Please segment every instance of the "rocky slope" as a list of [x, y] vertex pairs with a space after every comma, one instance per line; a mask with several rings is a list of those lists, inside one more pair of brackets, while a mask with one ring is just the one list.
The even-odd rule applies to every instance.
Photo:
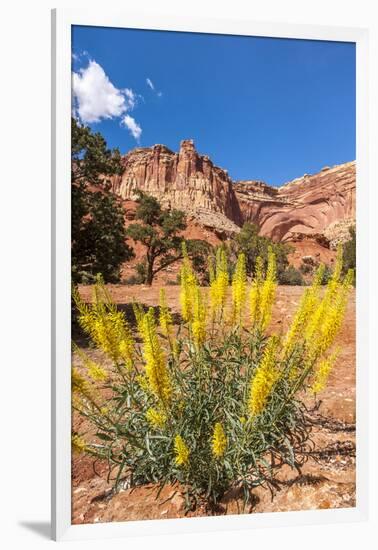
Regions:
[[346, 236], [345, 228], [354, 223], [355, 217], [355, 187], [356, 176], [355, 161], [332, 167], [326, 167], [314, 175], [306, 175], [290, 182], [279, 188], [272, 188], [261, 182], [248, 181], [244, 182], [238, 182], [234, 187], [244, 220], [256, 223], [260, 228], [261, 234], [269, 236], [276, 240], [283, 241], [294, 241], [309, 238], [332, 242]]
[[347, 228], [355, 221], [355, 184], [356, 174], [355, 161], [331, 167], [325, 167], [319, 173], [298, 178], [279, 188], [270, 186], [263, 182], [253, 180], [233, 182], [225, 170], [214, 165], [208, 156], [198, 154], [192, 140], [183, 140], [177, 154], [163, 145], [134, 149], [123, 157], [123, 174], [112, 179], [112, 191], [125, 200], [135, 200], [138, 188], [154, 196], [165, 206], [182, 209], [204, 226], [229, 234], [239, 231], [240, 226], [247, 221], [257, 224], [262, 234], [280, 241], [290, 241], [313, 240], [325, 246], [332, 245], [347, 235]]

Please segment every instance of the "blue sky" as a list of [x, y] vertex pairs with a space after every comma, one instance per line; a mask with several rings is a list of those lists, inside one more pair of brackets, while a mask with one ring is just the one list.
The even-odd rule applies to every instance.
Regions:
[[199, 152], [210, 156], [215, 164], [227, 170], [233, 179], [261, 179], [272, 185], [280, 185], [305, 173], [315, 173], [324, 166], [337, 164], [355, 159], [355, 44], [349, 43], [261, 38], [74, 26], [72, 34], [73, 44], [73, 87], [76, 117], [93, 129], [102, 133], [110, 147], [118, 147], [122, 154], [137, 146], [149, 146], [160, 142], [177, 152], [181, 140], [192, 138]]

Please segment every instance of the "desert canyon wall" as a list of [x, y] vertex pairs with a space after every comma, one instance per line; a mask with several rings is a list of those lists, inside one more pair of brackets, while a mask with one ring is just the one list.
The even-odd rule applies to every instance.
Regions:
[[208, 156], [198, 154], [192, 140], [183, 140], [177, 154], [162, 144], [147, 148], [136, 148], [123, 157], [123, 174], [112, 179], [112, 191], [125, 200], [136, 200], [137, 190], [141, 190], [157, 198], [163, 206], [181, 209], [194, 218], [202, 225], [228, 234], [239, 231], [242, 224], [247, 221], [257, 224], [261, 233], [278, 241], [290, 242], [305, 239], [316, 239], [332, 245], [347, 235], [349, 226], [355, 223], [356, 168], [354, 161], [331, 167], [325, 167], [317, 174], [305, 175], [278, 188], [259, 181], [251, 180], [234, 182], [225, 170], [214, 165]]

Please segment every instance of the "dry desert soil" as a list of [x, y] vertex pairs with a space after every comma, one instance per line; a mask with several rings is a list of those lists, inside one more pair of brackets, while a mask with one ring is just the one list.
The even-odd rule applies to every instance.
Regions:
[[[275, 487], [272, 491], [264, 487], [254, 489], [250, 505], [244, 509], [241, 495], [235, 490], [226, 494], [217, 510], [211, 512], [200, 506], [186, 514], [183, 492], [179, 486], [165, 486], [158, 496], [158, 487], [151, 484], [122, 490], [114, 495], [111, 484], [106, 482], [107, 465], [82, 454], [73, 456], [72, 467], [72, 522], [76, 524], [133, 520], [174, 518], [205, 515], [210, 513], [219, 514], [256, 513], [282, 511], [296, 511], [314, 509], [355, 507], [355, 297], [354, 291], [350, 297], [345, 320], [337, 341], [341, 351], [327, 386], [316, 404], [313, 398], [305, 398], [309, 411], [308, 420], [311, 425], [311, 443], [305, 456], [300, 457], [303, 464], [299, 471], [286, 465], [277, 471]], [[279, 286], [270, 331], [278, 333], [285, 331], [300, 299], [304, 287], [293, 287]], [[158, 304], [159, 287], [115, 285], [107, 285], [114, 300], [126, 312], [133, 299], [147, 306]], [[168, 304], [173, 312], [179, 312], [178, 286], [166, 286]], [[91, 301], [91, 286], [82, 286], [79, 291], [86, 301]], [[83, 420], [73, 414], [73, 428], [80, 432]]]

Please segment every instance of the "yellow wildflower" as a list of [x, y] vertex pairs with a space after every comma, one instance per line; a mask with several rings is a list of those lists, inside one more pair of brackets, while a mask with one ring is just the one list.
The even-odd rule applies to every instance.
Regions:
[[76, 453], [80, 454], [86, 451], [87, 447], [86, 443], [85, 442], [82, 437], [81, 438], [78, 434], [74, 434], [71, 439], [72, 447], [73, 451], [78, 452]]
[[118, 359], [118, 345], [115, 345], [114, 341], [112, 337], [111, 328], [110, 324], [106, 318], [98, 318], [93, 322], [92, 338], [95, 342], [101, 349], [115, 361], [119, 360]]
[[250, 314], [252, 325], [254, 325], [255, 324], [258, 313], [259, 305], [259, 288], [255, 280], [253, 280], [251, 285], [250, 294]]
[[313, 383], [310, 391], [315, 394], [318, 393], [324, 389], [328, 380], [331, 371], [333, 367], [337, 357], [339, 353], [339, 349], [337, 349], [328, 358], [322, 359], [317, 367], [315, 374]]
[[134, 361], [134, 342], [130, 332], [127, 336], [125, 333], [125, 337], [120, 341], [119, 346], [119, 353], [124, 362], [127, 369], [131, 371]]
[[349, 270], [343, 282], [336, 285], [332, 291], [332, 297], [327, 292], [320, 305], [310, 320], [308, 328], [305, 335], [308, 346], [310, 359], [314, 359], [324, 353], [331, 346], [341, 327], [344, 316], [348, 298], [354, 275], [353, 270]]
[[143, 374], [139, 374], [136, 378], [137, 381], [141, 389], [147, 394], [151, 394], [151, 389], [149, 381], [147, 376]]
[[292, 352], [294, 345], [298, 338], [303, 336], [304, 329], [310, 317], [319, 303], [319, 294], [320, 288], [323, 278], [325, 268], [325, 264], [320, 264], [314, 277], [312, 285], [310, 288], [305, 290], [303, 294], [299, 305], [286, 336], [284, 347], [284, 354], [288, 355]]
[[[122, 312], [118, 311], [102, 281], [99, 279], [94, 288], [93, 304], [85, 304], [81, 299], [77, 291], [73, 292], [74, 299], [79, 311], [79, 322], [85, 332], [90, 335], [94, 343], [116, 363], [122, 358], [130, 365], [132, 358], [134, 345], [129, 328]], [[121, 351], [120, 346], [121, 342], [125, 342], [121, 345]]]
[[78, 319], [79, 323], [82, 328], [88, 335], [92, 336], [94, 323], [96, 320], [96, 316], [94, 312], [90, 310], [87, 304], [82, 303], [79, 310], [79, 314]]
[[107, 373], [101, 366], [97, 364], [93, 361], [89, 361], [87, 365], [88, 374], [92, 379], [94, 381], [100, 381], [98, 382], [104, 381], [108, 378], [108, 374]]
[[219, 422], [215, 424], [211, 443], [212, 445], [212, 450], [213, 456], [217, 458], [221, 458], [224, 454], [227, 446], [227, 438], [224, 431], [222, 424]]
[[211, 310], [214, 316], [218, 311], [222, 311], [226, 302], [229, 280], [226, 251], [222, 248], [218, 248], [216, 256], [216, 265], [215, 274], [213, 268], [210, 269], [210, 290]]
[[262, 359], [252, 379], [250, 386], [249, 403], [249, 410], [252, 416], [256, 416], [262, 412], [270, 395], [274, 385], [279, 377], [279, 371], [276, 364], [278, 360], [277, 355], [279, 341], [276, 336], [269, 337], [269, 339], [264, 351]]
[[180, 272], [180, 281], [181, 285], [180, 292], [180, 299], [183, 319], [188, 322], [192, 321], [193, 317], [193, 305], [194, 295], [197, 287], [197, 283], [195, 275], [191, 266], [189, 258], [187, 254], [185, 243], [183, 243], [183, 255], [184, 257], [182, 266]]
[[252, 282], [249, 299], [250, 299], [250, 314], [252, 325], [253, 326], [258, 322], [260, 314], [260, 296], [263, 279], [263, 263], [262, 259], [259, 255], [256, 260], [255, 269], [255, 275]]
[[271, 312], [274, 301], [277, 284], [276, 281], [276, 258], [270, 246], [269, 248], [268, 255], [268, 263], [266, 277], [262, 285], [260, 296], [259, 313], [261, 330], [265, 330], [269, 323], [271, 316]]
[[169, 374], [167, 369], [166, 362], [158, 337], [156, 327], [153, 308], [150, 308], [148, 312], [144, 317], [141, 323], [141, 334], [143, 341], [143, 355], [146, 363], [145, 366], [146, 375], [148, 379], [150, 390], [154, 395], [164, 403], [168, 402], [170, 398], [172, 389]]
[[165, 413], [161, 411], [157, 410], [153, 408], [149, 408], [146, 413], [146, 418], [152, 427], [156, 429], [161, 428], [163, 428], [167, 420], [167, 417]]
[[331, 280], [337, 283], [340, 281], [343, 265], [343, 247], [341, 243], [339, 243], [337, 248], [337, 252], [335, 265]]
[[159, 320], [160, 326], [164, 335], [168, 337], [171, 335], [173, 323], [172, 317], [169, 309], [167, 303], [165, 290], [162, 287], [160, 290], [159, 313]]
[[94, 361], [82, 350], [78, 346], [74, 345], [74, 349], [78, 354], [84, 366], [87, 370], [89, 376], [93, 381], [98, 382], [104, 381], [108, 378], [108, 374], [105, 369], [104, 369]]
[[206, 338], [206, 308], [204, 304], [202, 294], [199, 288], [197, 286], [193, 303], [193, 320], [191, 324], [191, 328], [193, 336], [194, 341], [199, 347], [203, 344]]
[[128, 348], [127, 359], [129, 362], [132, 352], [128, 350], [133, 348], [133, 343], [122, 312], [108, 312], [96, 318], [91, 322], [90, 333], [92, 339], [102, 351], [109, 356], [110, 356], [113, 361], [118, 362], [122, 353], [125, 353], [126, 348], [120, 348], [121, 342], [129, 342]]
[[[333, 273], [327, 284], [325, 293], [322, 302], [321, 306], [317, 314], [318, 319], [318, 323], [321, 324], [323, 318], [328, 306], [332, 302], [335, 297], [337, 293], [341, 283], [340, 279], [343, 265], [343, 251], [342, 246], [340, 243], [337, 250], [336, 260], [334, 268]], [[307, 334], [307, 338], [311, 338], [310, 329]]]
[[243, 312], [244, 310], [246, 297], [247, 283], [246, 266], [246, 262], [244, 253], [241, 253], [238, 257], [235, 270], [232, 281], [232, 314], [233, 320], [240, 324], [241, 324]]
[[76, 403], [78, 404], [80, 409], [86, 406], [96, 406], [96, 401], [99, 397], [99, 393], [97, 387], [81, 375], [76, 367], [73, 367], [71, 371], [71, 378], [72, 400], [73, 404]]
[[90, 394], [90, 387], [88, 381], [81, 375], [77, 369], [77, 368], [73, 367], [72, 369], [71, 378], [72, 392], [84, 395]]
[[124, 317], [123, 312], [115, 311], [109, 317], [111, 325], [111, 338], [114, 342], [114, 351], [112, 351], [114, 357], [116, 358], [121, 357], [129, 369], [132, 367], [134, 358], [134, 342], [131, 331]]
[[174, 441], [175, 461], [176, 465], [181, 466], [187, 466], [189, 462], [189, 458], [190, 452], [182, 437], [180, 435], [176, 435]]
[[330, 280], [327, 286], [326, 292], [321, 300], [319, 300], [316, 306], [308, 317], [304, 332], [305, 341], [310, 342], [313, 340], [314, 336], [319, 329], [323, 325], [323, 320], [327, 317], [330, 307], [332, 307], [332, 297], [333, 299], [336, 291], [337, 293], [338, 284], [334, 285], [334, 281]]

